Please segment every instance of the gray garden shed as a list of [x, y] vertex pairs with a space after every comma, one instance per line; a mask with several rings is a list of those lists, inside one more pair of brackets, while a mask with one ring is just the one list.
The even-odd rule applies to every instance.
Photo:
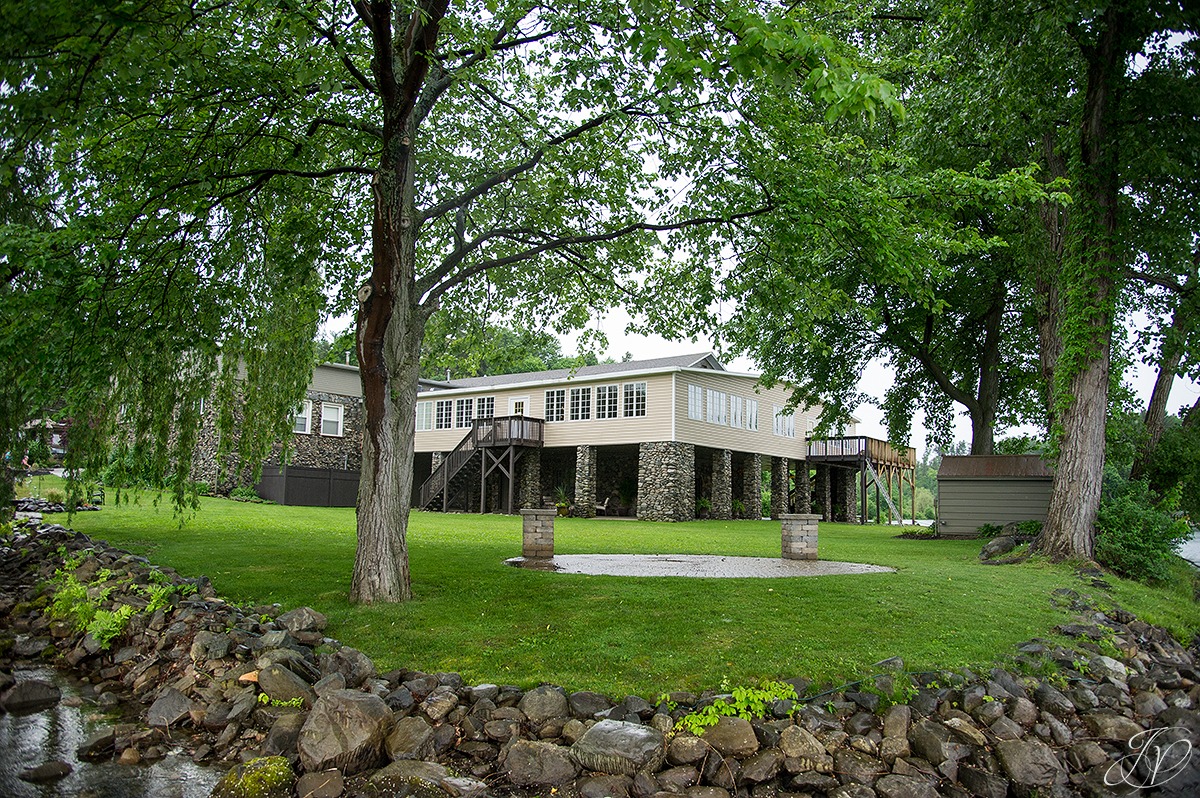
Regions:
[[938, 474], [938, 530], [943, 537], [975, 537], [983, 524], [1001, 525], [1029, 520], [1045, 521], [1049, 503], [1053, 473], [1042, 459], [1035, 455], [995, 456], [948, 456], [942, 458]]

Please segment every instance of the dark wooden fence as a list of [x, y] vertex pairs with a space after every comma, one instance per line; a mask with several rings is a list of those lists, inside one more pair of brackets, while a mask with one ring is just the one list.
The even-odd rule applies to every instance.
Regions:
[[360, 476], [358, 471], [291, 466], [281, 467], [264, 467], [261, 480], [254, 488], [262, 498], [284, 505], [309, 506], [351, 507], [356, 505]]

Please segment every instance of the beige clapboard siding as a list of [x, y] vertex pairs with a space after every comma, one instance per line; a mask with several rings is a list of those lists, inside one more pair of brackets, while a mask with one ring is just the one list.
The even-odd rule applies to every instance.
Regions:
[[[495, 397], [495, 415], [500, 416], [510, 415], [510, 400], [522, 397], [528, 397], [525, 415], [535, 418], [545, 418], [545, 391], [561, 388], [567, 390], [566, 411], [569, 419], [570, 389], [574, 387], [592, 387], [591, 420], [554, 422], [545, 424], [545, 447], [571, 447], [581, 445], [613, 445], [666, 440], [670, 440], [672, 408], [671, 390], [672, 374], [668, 372], [645, 375], [612, 375], [572, 379], [549, 384], [531, 384], [502, 389], [447, 390], [421, 393], [417, 402], [472, 398]], [[647, 382], [647, 415], [643, 417], [604, 419], [595, 419], [595, 387], [603, 385], [622, 385], [629, 382]], [[464, 428], [416, 432], [416, 451], [424, 452], [453, 450], [469, 431]], [[619, 393], [618, 412], [622, 412], [622, 399]]]
[[[797, 410], [795, 414], [796, 438], [790, 438], [774, 435], [773, 411], [775, 406], [785, 407], [789, 393], [785, 387], [762, 388], [755, 377], [707, 370], [682, 370], [676, 376], [675, 421], [677, 440], [706, 447], [797, 459], [803, 459], [806, 455], [805, 436], [809, 419], [815, 419], [819, 411], [810, 409]], [[758, 430], [744, 429], [744, 402], [743, 407], [743, 428], [729, 427], [729, 399], [733, 396], [758, 400]], [[726, 422], [723, 426], [708, 421], [708, 389], [726, 393]], [[688, 414], [688, 385], [698, 385], [702, 391], [702, 420], [689, 419]]]
[[334, 364], [320, 364], [314, 370], [310, 390], [319, 393], [327, 393], [358, 397], [362, 397], [362, 388], [358, 370], [353, 367]]

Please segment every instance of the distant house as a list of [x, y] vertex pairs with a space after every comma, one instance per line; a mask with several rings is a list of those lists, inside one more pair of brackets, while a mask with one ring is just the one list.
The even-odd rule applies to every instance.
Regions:
[[1041, 458], [1035, 455], [1007, 456], [943, 456], [938, 473], [938, 530], [943, 537], [976, 537], [984, 524], [1002, 526], [1007, 523], [1034, 520], [1045, 522], [1047, 516], [1053, 473]]
[[[787, 386], [761, 387], [758, 375], [730, 372], [710, 353], [528, 373], [445, 380], [421, 380], [416, 403], [413, 508], [475, 512], [515, 512], [518, 508], [551, 506], [562, 495], [579, 516], [626, 514], [649, 520], [691, 521], [698, 513], [714, 518], [761, 517], [765, 485], [771, 515], [814, 510], [831, 520], [860, 520], [865, 517], [866, 476], [873, 462], [883, 472], [889, 452], [898, 463], [912, 463], [912, 450], [894, 450], [884, 442], [854, 436], [809, 442], [820, 408], [786, 409], [790, 393]], [[272, 458], [258, 487], [261, 494], [285, 503], [352, 504], [361, 457], [363, 406], [358, 370], [350, 365], [318, 365], [305, 401], [297, 411], [291, 457], [285, 467]]]

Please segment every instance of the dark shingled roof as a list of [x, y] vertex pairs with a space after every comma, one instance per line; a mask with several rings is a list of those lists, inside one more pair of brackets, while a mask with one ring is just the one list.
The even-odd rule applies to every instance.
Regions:
[[942, 458], [938, 473], [938, 478], [1053, 478], [1053, 473], [1044, 461], [1038, 455], [980, 455], [978, 456], [947, 456]]
[[[578, 378], [619, 374], [665, 368], [705, 367], [725, 371], [723, 367], [710, 352], [617, 363], [611, 363], [580, 367], [574, 371], [574, 376]], [[498, 375], [437, 381], [436, 386], [443, 388], [476, 388], [560, 379], [564, 379], [572, 375], [572, 369], [558, 369], [545, 371]]]

